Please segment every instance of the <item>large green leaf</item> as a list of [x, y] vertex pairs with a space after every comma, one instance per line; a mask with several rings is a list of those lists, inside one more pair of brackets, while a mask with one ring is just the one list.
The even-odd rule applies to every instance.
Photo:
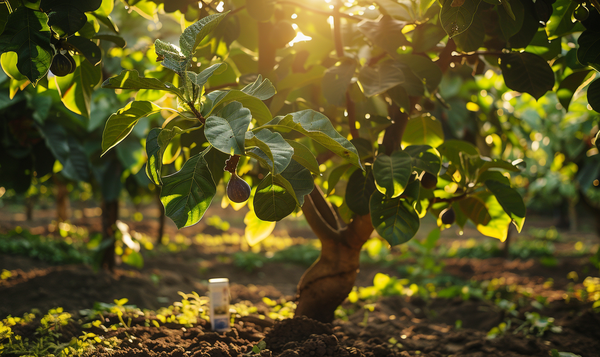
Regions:
[[282, 186], [278, 185], [275, 181], [273, 176], [270, 172], [259, 184], [256, 191], [253, 203], [253, 206], [257, 217], [264, 221], [278, 221], [286, 217], [293, 212], [296, 207], [296, 201], [292, 195]]
[[383, 194], [379, 192], [375, 192], [372, 196], [369, 203], [370, 207], [371, 217], [373, 225], [380, 236], [388, 241], [389, 244], [393, 246], [407, 242], [417, 233], [420, 225], [420, 220], [417, 213], [409, 201], [399, 197], [395, 198], [388, 198]]
[[161, 90], [170, 92], [176, 95], [180, 98], [184, 98], [183, 97], [179, 89], [172, 84], [163, 82], [155, 78], [140, 77], [137, 70], [123, 70], [118, 76], [112, 77], [106, 80], [102, 85], [103, 88], [124, 89], [134, 90], [145, 89]]
[[59, 36], [63, 37], [74, 34], [82, 28], [87, 22], [87, 18], [84, 12], [76, 8], [67, 5], [65, 6], [55, 7], [52, 11], [48, 13], [48, 24]]
[[404, 191], [407, 185], [412, 172], [412, 159], [410, 155], [403, 151], [396, 151], [389, 156], [384, 154], [377, 157], [373, 165], [373, 173], [377, 189], [387, 197], [395, 198], [401, 195]]
[[577, 58], [580, 63], [584, 65], [588, 65], [592, 67], [598, 71], [600, 71], [600, 31], [585, 30], [579, 37], [578, 40]]
[[[525, 11], [523, 5], [520, 0], [507, 2], [510, 5], [507, 6], [498, 6], [497, 9], [499, 17], [499, 23], [500, 27], [505, 39], [508, 39], [512, 36], [519, 32], [522, 26], [525, 15]], [[504, 5], [505, 1], [502, 1], [502, 4]]]
[[294, 160], [293, 159], [280, 176], [286, 180], [291, 186], [295, 195], [297, 202], [300, 207], [304, 204], [304, 196], [311, 193], [314, 188], [314, 183], [312, 175], [310, 171], [302, 165]]
[[275, 175], [281, 174], [289, 164], [295, 151], [279, 133], [275, 133], [267, 129], [263, 129], [257, 132], [248, 131], [245, 135], [245, 146], [250, 148], [253, 147], [260, 149], [260, 151], [253, 150], [249, 155], [265, 161]]
[[245, 230], [245, 237], [247, 241], [249, 246], [253, 246], [269, 236], [273, 231], [276, 225], [276, 222], [269, 222], [261, 220], [257, 217], [253, 209], [250, 209], [246, 214], [244, 218]]
[[102, 156], [109, 150], [129, 135], [139, 120], [150, 115], [158, 112], [162, 109], [153, 103], [146, 101], [134, 101], [129, 103], [124, 107], [108, 118], [103, 134], [102, 141]]
[[409, 45], [409, 43], [402, 31], [406, 23], [401, 21], [396, 20], [387, 15], [380, 18], [379, 21], [371, 21], [365, 20], [359, 24], [358, 29], [374, 44], [380, 47], [384, 50], [393, 55], [395, 55], [396, 51], [399, 47]]
[[466, 31], [470, 27], [481, 0], [464, 0], [461, 5], [459, 1], [447, 0], [443, 2], [440, 14], [440, 20], [443, 28], [450, 37], [456, 36]]
[[588, 102], [592, 109], [596, 111], [596, 112], [600, 112], [600, 80], [596, 79], [588, 88], [587, 93]]
[[364, 94], [368, 97], [380, 94], [400, 84], [404, 83], [405, 77], [400, 65], [393, 61], [384, 61], [386, 62], [379, 63], [374, 67], [366, 66], [361, 69], [359, 74], [358, 79], [363, 89]]
[[[44, 12], [48, 12], [53, 10], [59, 7], [66, 6], [73, 7], [83, 12], [95, 11], [100, 8], [102, 4], [102, 0], [40, 0], [40, 7]], [[30, 2], [35, 2], [34, 0]]]
[[517, 91], [529, 93], [537, 100], [548, 91], [552, 90], [555, 80], [553, 71], [549, 64], [541, 57], [527, 52], [516, 53], [515, 52], [500, 55], [501, 62], [500, 64], [506, 85], [510, 88]]
[[241, 91], [247, 94], [257, 98], [261, 100], [266, 100], [274, 96], [277, 92], [271, 81], [267, 78], [263, 80], [261, 75], [259, 74], [254, 82], [249, 84], [244, 87]]
[[327, 182], [328, 186], [326, 196], [332, 193], [335, 187], [343, 175], [344, 176], [349, 170], [351, 174], [356, 167], [351, 164], [347, 164], [343, 165], [340, 165], [334, 168], [329, 175]]
[[442, 72], [438, 65], [432, 62], [430, 58], [426, 56], [407, 54], [403, 54], [397, 56], [400, 63], [409, 67], [412, 72], [422, 81], [430, 92], [434, 92], [440, 83], [442, 78]]
[[564, 108], [568, 111], [569, 106], [574, 94], [584, 81], [586, 77], [590, 74], [591, 70], [585, 70], [581, 71], [575, 72], [563, 79], [559, 85], [558, 90], [556, 91], [559, 101]]
[[198, 154], [191, 157], [183, 166], [181, 170], [162, 179], [163, 183], [160, 198], [165, 208], [165, 214], [173, 220], [179, 229], [181, 228], [193, 225], [199, 222], [208, 208], [216, 192], [216, 186], [214, 182], [209, 168], [202, 154]]
[[428, 145], [413, 145], [405, 148], [404, 147], [404, 151], [409, 154], [412, 158], [412, 166], [416, 169], [425, 171], [437, 176], [440, 170], [441, 166], [441, 161], [440, 154], [437, 150], [433, 148]]
[[402, 138], [402, 146], [405, 147], [411, 145], [428, 145], [432, 147], [437, 147], [444, 142], [444, 136], [441, 122], [438, 121], [433, 117], [429, 115], [421, 115], [421, 116], [413, 118], [409, 120]]
[[377, 0], [375, 1], [379, 6], [379, 10], [382, 14], [391, 16], [394, 18], [401, 20], [409, 21], [414, 20], [410, 10], [411, 5], [403, 1], [398, 2], [393, 0]]
[[218, 63], [212, 65], [198, 73], [198, 74], [194, 72], [188, 71], [186, 73], [188, 80], [200, 88], [202, 88], [213, 74], [222, 67], [224, 68], [228, 67], [226, 63]]
[[477, 197], [483, 201], [491, 218], [491, 220], [486, 224], [477, 224], [477, 230], [483, 234], [490, 237], [496, 238], [502, 241], [505, 241], [508, 234], [508, 229], [512, 219], [507, 215], [502, 207], [497, 200], [495, 196], [489, 193], [484, 192], [477, 195]]
[[473, 20], [470, 26], [465, 31], [458, 35], [453, 38], [459, 50], [466, 52], [470, 52], [478, 50], [482, 46], [484, 42], [485, 36], [485, 23], [483, 17], [476, 15]]
[[339, 156], [347, 159], [356, 166], [361, 167], [356, 148], [345, 138], [336, 131], [328, 118], [324, 115], [313, 110], [308, 109], [297, 112], [291, 113], [285, 116], [279, 116], [260, 127], [271, 128], [285, 131], [294, 130], [301, 133], [319, 143]]
[[221, 22], [228, 12], [222, 13], [212, 14], [201, 19], [192, 25], [185, 29], [179, 40], [181, 51], [185, 57], [189, 60], [199, 43]]
[[570, 0], [558, 0], [552, 4], [553, 9], [552, 14], [545, 28], [548, 34], [548, 38], [551, 40], [567, 34], [571, 32], [575, 25], [575, 24], [571, 19], [573, 12], [578, 5], [578, 3]]
[[348, 88], [354, 75], [356, 67], [356, 61], [352, 61], [348, 60], [341, 63], [340, 65], [334, 66], [328, 69], [323, 76], [322, 82], [321, 84], [323, 94], [329, 104], [341, 106], [345, 101], [345, 95]]
[[153, 183], [157, 185], [162, 185], [161, 173], [162, 171], [162, 163], [163, 155], [168, 145], [174, 137], [184, 132], [179, 127], [174, 127], [173, 129], [159, 128], [153, 128], [149, 133], [146, 140], [146, 151], [148, 159], [146, 165], [146, 174]]
[[228, 104], [216, 115], [212, 115], [206, 119], [205, 128], [205, 135], [207, 140], [217, 149], [227, 154], [234, 155], [244, 155], [245, 151], [245, 147], [244, 143], [247, 130], [252, 118], [250, 110], [243, 107], [241, 103], [235, 101]]
[[0, 6], [0, 33], [2, 33], [8, 21], [9, 15], [10, 15], [7, 7], [5, 6]]
[[50, 122], [39, 127], [47, 146], [54, 156], [63, 166], [62, 174], [68, 178], [77, 181], [89, 181], [89, 161], [80, 145], [73, 136], [68, 133], [61, 125]]
[[100, 83], [102, 78], [102, 67], [93, 65], [87, 61], [80, 60], [80, 58], [76, 58], [77, 66], [73, 74], [72, 79], [67, 89], [63, 90], [61, 93], [61, 98], [64, 105], [70, 110], [87, 118], [90, 118], [91, 104], [91, 97], [93, 92]]
[[287, 140], [286, 140], [294, 150], [294, 154], [292, 159], [296, 161], [306, 168], [311, 172], [316, 175], [320, 175], [320, 170], [319, 165], [313, 153], [306, 146], [299, 142], [292, 140]]
[[26, 76], [32, 83], [35, 86], [40, 79], [45, 76], [50, 67], [54, 53], [54, 51], [50, 43], [51, 32], [47, 23], [48, 19], [45, 13], [20, 6], [10, 14], [3, 33], [0, 36], [0, 53], [12, 51], [17, 53], [18, 57], [17, 67], [20, 73]]
[[511, 187], [497, 181], [489, 180], [485, 182], [486, 187], [493, 193], [497, 200], [504, 210], [512, 219], [518, 231], [520, 233], [525, 220], [526, 208], [521, 195]]
[[253, 118], [260, 124], [263, 124], [273, 119], [270, 111], [263, 101], [255, 97], [240, 90], [230, 90], [228, 91], [211, 92], [208, 97], [212, 102], [212, 106], [205, 106], [207, 110], [203, 110], [203, 115], [207, 117], [222, 105], [235, 100], [241, 103], [244, 107], [249, 109], [252, 113]]
[[94, 66], [101, 62], [102, 57], [102, 53], [99, 47], [95, 43], [88, 39], [84, 37], [80, 36], [72, 36], [67, 39], [66, 45], [77, 51], [85, 57], [87, 61]]
[[376, 187], [372, 173], [370, 170], [366, 172], [361, 170], [355, 170], [350, 177], [346, 186], [345, 201], [349, 208], [355, 213], [359, 215], [365, 215], [369, 213], [369, 201], [372, 194], [376, 191]]
[[446, 32], [439, 26], [428, 23], [424, 23], [426, 24], [421, 24], [414, 30], [412, 38], [412, 45], [414, 53], [422, 53], [426, 52], [436, 46], [443, 38], [447, 36]]
[[458, 201], [458, 205], [461, 211], [477, 226], [481, 225], [484, 226], [488, 224], [492, 219], [483, 201], [477, 197], [467, 197]]

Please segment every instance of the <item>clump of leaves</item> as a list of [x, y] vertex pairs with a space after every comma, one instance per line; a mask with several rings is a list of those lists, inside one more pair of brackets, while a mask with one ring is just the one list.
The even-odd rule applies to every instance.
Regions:
[[83, 246], [78, 247], [63, 240], [49, 238], [38, 235], [31, 234], [28, 230], [11, 230], [7, 235], [0, 235], [0, 253], [14, 255], [24, 256], [55, 264], [70, 264], [91, 263], [91, 256]]

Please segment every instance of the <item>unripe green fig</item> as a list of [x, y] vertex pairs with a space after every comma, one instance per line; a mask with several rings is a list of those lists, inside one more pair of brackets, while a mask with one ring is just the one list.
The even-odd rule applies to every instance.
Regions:
[[233, 202], [239, 203], [244, 202], [249, 199], [251, 192], [251, 187], [242, 179], [234, 172], [231, 177], [228, 183], [226, 190], [228, 198]]
[[583, 4], [579, 4], [575, 10], [574, 9], [573, 15], [574, 19], [575, 19], [580, 22], [587, 20], [589, 16], [589, 11]]
[[75, 61], [69, 53], [61, 54], [59, 51], [54, 57], [50, 69], [54, 75], [62, 77], [74, 72], [76, 65]]
[[428, 172], [425, 172], [422, 177], [421, 180], [421, 186], [426, 189], [432, 189], [436, 187], [438, 181], [437, 176], [434, 175]]
[[448, 224], [452, 224], [456, 221], [456, 216], [455, 212], [452, 207], [450, 207], [443, 210], [440, 214], [440, 218], [443, 224], [448, 225]]

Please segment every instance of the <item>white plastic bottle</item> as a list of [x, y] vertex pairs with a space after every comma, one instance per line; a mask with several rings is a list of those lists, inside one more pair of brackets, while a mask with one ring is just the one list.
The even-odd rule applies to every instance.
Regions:
[[211, 325], [213, 330], [221, 332], [230, 330], [230, 318], [229, 305], [230, 301], [229, 280], [226, 278], [215, 278], [209, 280], [210, 317]]

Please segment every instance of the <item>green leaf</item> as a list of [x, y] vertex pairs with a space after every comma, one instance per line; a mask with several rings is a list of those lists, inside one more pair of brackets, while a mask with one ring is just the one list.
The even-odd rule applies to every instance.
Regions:
[[241, 103], [235, 101], [228, 104], [216, 115], [212, 115], [206, 119], [205, 128], [205, 135], [207, 140], [217, 149], [227, 154], [234, 155], [245, 155], [245, 135], [252, 118], [250, 110], [243, 107]]
[[62, 126], [52, 122], [39, 126], [47, 146], [57, 160], [62, 164], [63, 168], [61, 173], [69, 179], [76, 181], [89, 181], [89, 161], [83, 149], [73, 136], [68, 133]]
[[548, 38], [551, 40], [570, 33], [575, 24], [571, 19], [573, 12], [578, 5], [578, 3], [570, 0], [558, 0], [552, 4], [553, 9], [552, 14], [546, 26], [546, 30], [548, 34]]
[[222, 105], [235, 100], [241, 103], [244, 107], [249, 109], [252, 113], [253, 118], [260, 124], [263, 124], [273, 119], [270, 111], [263, 101], [240, 90], [232, 90], [228, 91], [211, 92], [208, 96], [212, 101], [212, 107], [207, 106], [207, 110], [203, 110], [203, 116], [208, 117], [211, 113]]
[[287, 89], [301, 88], [307, 85], [312, 83], [317, 82], [322, 79], [323, 75], [326, 70], [326, 68], [320, 65], [315, 65], [306, 72], [302, 73], [291, 73], [277, 83], [277, 87], [279, 91], [283, 92]]
[[470, 27], [481, 0], [466, 0], [459, 6], [455, 6], [455, 1], [451, 0], [445, 0], [440, 13], [440, 19], [442, 26], [446, 32], [451, 38], [465, 32]]
[[385, 239], [389, 244], [393, 246], [407, 242], [416, 234], [420, 226], [420, 221], [419, 217], [411, 203], [404, 199], [399, 198], [388, 198], [383, 194], [379, 192], [375, 192], [372, 196], [369, 203], [370, 207], [372, 223], [379, 235]]
[[461, 163], [460, 154], [461, 152], [467, 155], [472, 156], [479, 155], [478, 149], [472, 144], [465, 141], [459, 140], [448, 140], [441, 144], [437, 149], [442, 155], [449, 159], [451, 163], [459, 167]]
[[404, 83], [405, 79], [404, 74], [399, 64], [393, 61], [379, 62], [375, 67], [367, 66], [363, 67], [360, 71], [358, 78], [363, 90], [364, 94], [369, 97], [382, 93], [400, 84]]
[[379, 5], [379, 10], [382, 14], [391, 16], [397, 19], [402, 20], [409, 21], [413, 20], [409, 6], [405, 3], [391, 0], [378, 0], [374, 1]]
[[164, 177], [160, 198], [165, 208], [165, 214], [173, 220], [179, 229], [181, 228], [193, 225], [199, 222], [208, 208], [216, 192], [216, 186], [214, 182], [209, 168], [202, 154], [198, 154], [191, 157], [183, 166], [181, 170], [171, 175]]
[[176, 95], [180, 98], [183, 98], [182, 94], [179, 89], [172, 84], [163, 82], [159, 79], [153, 78], [140, 77], [137, 70], [123, 70], [118, 76], [112, 77], [106, 80], [102, 85], [103, 88], [124, 89], [132, 90], [149, 89], [167, 91]]
[[525, 220], [526, 208], [521, 195], [511, 187], [497, 181], [489, 180], [485, 182], [486, 187], [493, 193], [497, 200], [504, 210], [512, 219], [518, 231], [521, 232]]
[[428, 51], [435, 47], [438, 43], [444, 39], [447, 35], [443, 28], [437, 25], [427, 23], [419, 25], [414, 31], [412, 38], [413, 53], [423, 53]]
[[102, 141], [102, 156], [109, 150], [129, 135], [138, 121], [142, 118], [158, 112], [162, 109], [153, 103], [146, 101], [134, 101], [129, 103], [124, 107], [108, 118], [103, 134]]
[[66, 44], [81, 54], [94, 66], [101, 62], [102, 54], [100, 49], [95, 43], [88, 39], [84, 37], [80, 36], [73, 36], [68, 38]]
[[197, 74], [195, 72], [187, 71], [186, 72], [187, 77], [192, 83], [200, 88], [202, 88], [213, 74], [222, 67], [225, 69], [228, 65], [225, 63], [218, 63], [210, 66]]
[[441, 162], [440, 153], [435, 149], [427, 145], [413, 145], [405, 148], [404, 147], [404, 151], [409, 154], [412, 158], [412, 166], [416, 169], [425, 171], [437, 176], [440, 170], [441, 166]]
[[167, 68], [172, 70], [177, 73], [182, 74], [185, 72], [188, 67], [188, 61], [179, 48], [172, 44], [164, 42], [159, 39], [155, 40], [155, 51], [157, 55], [157, 61], [161, 61], [161, 65]]
[[328, 102], [330, 104], [339, 106], [345, 103], [345, 95], [353, 77], [356, 69], [356, 61], [345, 61], [338, 65], [329, 68], [325, 73], [321, 82], [322, 90], [324, 96]]
[[0, 61], [2, 68], [7, 75], [14, 80], [19, 81], [27, 80], [27, 77], [19, 72], [17, 65], [18, 57], [17, 53], [13, 52], [6, 52], [1, 54]]
[[442, 74], [441, 69], [426, 56], [407, 54], [397, 55], [398, 61], [402, 64], [408, 66], [413, 73], [422, 81], [430, 92], [434, 92], [440, 83], [442, 78]]
[[477, 224], [477, 230], [483, 234], [500, 240], [505, 242], [508, 232], [509, 224], [512, 222], [511, 218], [507, 215], [502, 207], [497, 200], [495, 196], [489, 193], [481, 193], [476, 196], [483, 201], [491, 218], [488, 224]]
[[340, 157], [348, 159], [351, 163], [359, 167], [362, 167], [358, 157], [357, 149], [345, 138], [336, 131], [328, 118], [324, 115], [313, 110], [308, 109], [297, 112], [291, 113], [285, 116], [278, 116], [271, 121], [261, 126], [265, 128], [272, 128], [285, 131], [291, 129], [301, 133], [322, 145]]
[[[562, 106], [568, 111], [569, 106], [574, 94], [588, 76], [592, 70], [585, 70], [572, 73], [560, 82], [557, 92], [557, 96]], [[589, 88], [588, 91], [589, 94]]]
[[125, 254], [122, 256], [122, 260], [124, 263], [134, 267], [138, 269], [142, 269], [144, 264], [144, 260], [142, 254], [136, 251], [132, 251], [128, 253], [130, 254]]
[[538, 55], [544, 59], [548, 61], [553, 59], [560, 54], [561, 50], [561, 41], [558, 39], [551, 41], [548, 40], [547, 34], [543, 28], [540, 28], [535, 34], [533, 38], [526, 48], [525, 47], [526, 52], [532, 53]]
[[293, 212], [296, 207], [296, 201], [292, 195], [286, 189], [275, 182], [273, 176], [270, 172], [259, 184], [256, 191], [253, 203], [254, 209], [257, 217], [264, 221], [278, 221], [286, 217]]
[[7, 7], [5, 6], [0, 6], [0, 33], [2, 33], [3, 32], [8, 21], [9, 15], [10, 15]]
[[269, 165], [271, 171], [276, 175], [281, 174], [289, 164], [295, 151], [279, 133], [274, 133], [267, 129], [263, 129], [257, 132], [248, 131], [245, 135], [245, 147], [255, 147], [261, 150], [259, 152], [253, 151], [254, 155], [248, 154], [252, 156], [256, 155], [261, 156], [260, 153], [262, 153], [267, 156], [261, 158]]
[[518, 33], [522, 26], [525, 15], [524, 9], [523, 5], [520, 0], [514, 1], [507, 2], [509, 1], [502, 1], [502, 6], [498, 6], [497, 10], [499, 17], [499, 24], [502, 32], [505, 38], [508, 39], [517, 33]]
[[517, 53], [513, 52], [500, 55], [501, 62], [500, 64], [506, 85], [511, 89], [521, 92], [525, 92], [530, 94], [537, 100], [548, 91], [552, 90], [555, 80], [553, 71], [549, 64], [541, 57], [527, 52]]
[[482, 162], [479, 168], [480, 175], [488, 170], [497, 168], [507, 170], [514, 172], [522, 171], [518, 167], [514, 165], [510, 162], [500, 159], [491, 159], [486, 157], [482, 157]]
[[[312, 192], [314, 188], [314, 181], [311, 172], [301, 164], [292, 159], [290, 163], [282, 173], [280, 176], [290, 183], [296, 198], [297, 203], [301, 207], [304, 203], [304, 197]], [[275, 175], [276, 183], [278, 178]]]
[[[539, 30], [544, 31], [544, 27], [540, 29], [540, 17], [538, 10], [540, 6], [547, 7], [547, 3], [543, 2], [534, 4], [532, 1], [522, 1], [524, 15], [522, 24], [520, 30], [514, 35], [508, 39], [507, 47], [512, 48], [526, 48], [533, 40]], [[549, 9], [545, 10], [549, 12]]]
[[351, 164], [344, 164], [346, 165], [341, 165], [334, 168], [329, 175], [327, 183], [328, 183], [328, 187], [326, 195], [330, 195], [341, 178], [343, 176], [349, 171], [353, 172], [352, 168], [353, 169], [357, 168]]
[[320, 170], [319, 165], [313, 153], [304, 145], [296, 141], [286, 139], [286, 141], [294, 150], [294, 154], [292, 158], [310, 171], [316, 175], [320, 175]]
[[98, 33], [91, 38], [96, 39], [104, 40], [112, 42], [117, 45], [117, 46], [122, 48], [126, 47], [127, 44], [124, 38], [118, 35], [116, 35], [108, 33]]
[[580, 63], [584, 65], [588, 65], [592, 67], [598, 71], [600, 71], [600, 31], [585, 30], [579, 37], [578, 40], [577, 58]]
[[254, 82], [249, 84], [244, 87], [241, 91], [247, 94], [257, 98], [261, 100], [266, 100], [274, 96], [277, 92], [271, 81], [267, 78], [263, 80], [261, 75], [259, 74]]
[[74, 34], [82, 28], [87, 22], [87, 18], [84, 12], [76, 8], [67, 5], [65, 6], [55, 7], [52, 11], [48, 13], [48, 25], [61, 37], [69, 36]]
[[70, 110], [87, 118], [90, 118], [91, 102], [91, 97], [93, 92], [100, 83], [102, 78], [102, 66], [94, 66], [90, 63], [76, 58], [77, 66], [73, 74], [71, 82], [66, 90], [62, 91], [61, 98], [64, 105]]
[[148, 159], [146, 166], [146, 174], [153, 183], [160, 186], [162, 182], [161, 176], [162, 168], [163, 155], [168, 145], [175, 136], [180, 135], [183, 131], [177, 127], [172, 128], [174, 129], [158, 128], [153, 128], [149, 133], [146, 140], [146, 151]]
[[377, 188], [379, 191], [388, 197], [395, 198], [401, 195], [404, 191], [407, 185], [412, 172], [412, 159], [410, 155], [403, 151], [396, 151], [389, 156], [385, 155], [378, 156], [373, 165], [373, 174]]
[[45, 76], [49, 69], [53, 58], [54, 51], [50, 43], [51, 32], [47, 23], [48, 19], [45, 13], [39, 11], [35, 11], [25, 7], [19, 7], [11, 13], [6, 24], [4, 31], [0, 36], [0, 53], [12, 51], [16, 52], [18, 56], [17, 67], [20, 73], [26, 76], [32, 83], [35, 86], [40, 79]]
[[484, 201], [474, 196], [470, 196], [472, 197], [467, 197], [458, 201], [458, 205], [461, 211], [477, 226], [481, 225], [483, 226], [488, 225], [492, 218], [489, 213], [485, 205]]
[[588, 102], [592, 109], [596, 111], [596, 112], [600, 112], [600, 80], [596, 79], [598, 80], [593, 81], [588, 88], [587, 93]]
[[390, 54], [395, 55], [398, 48], [410, 44], [404, 35], [402, 31], [406, 24], [407, 23], [393, 19], [390, 15], [385, 15], [378, 20], [380, 21], [373, 21], [365, 20], [359, 24], [358, 29], [360, 31], [366, 36], [369, 41], [378, 46]]
[[365, 172], [361, 170], [356, 170], [350, 177], [346, 186], [345, 201], [349, 208], [355, 213], [359, 215], [365, 215], [369, 213], [369, 201], [372, 195], [376, 190], [376, 186], [374, 181], [372, 171]]
[[437, 147], [444, 142], [444, 136], [441, 122], [438, 121], [433, 117], [429, 115], [421, 115], [423, 116], [412, 118], [408, 121], [402, 140], [402, 146], [405, 147], [411, 145], [428, 145], [432, 147]]
[[276, 222], [269, 222], [261, 220], [257, 217], [253, 209], [247, 212], [244, 218], [245, 230], [245, 237], [247, 241], [249, 246], [253, 246], [266, 238], [271, 235], [276, 225]]
[[189, 61], [196, 48], [203, 39], [221, 22], [228, 12], [222, 13], [212, 14], [201, 19], [192, 25], [185, 29], [179, 40], [180, 47], [183, 54]]
[[459, 49], [465, 52], [470, 52], [475, 51], [482, 47], [484, 42], [485, 36], [485, 24], [482, 16], [475, 16], [471, 25], [462, 33], [458, 35], [454, 36], [454, 40], [457, 45]]

